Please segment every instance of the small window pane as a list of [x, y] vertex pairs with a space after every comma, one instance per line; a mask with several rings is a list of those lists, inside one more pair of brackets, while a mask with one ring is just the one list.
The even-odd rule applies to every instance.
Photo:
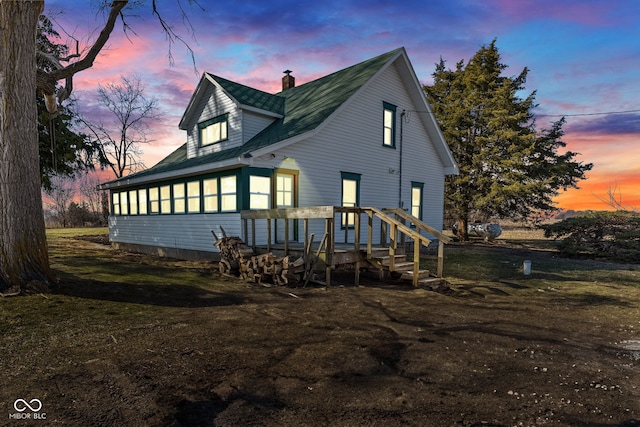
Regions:
[[185, 183], [173, 184], [174, 213], [178, 214], [179, 213], [185, 213]]
[[149, 200], [150, 210], [152, 214], [157, 214], [160, 212], [159, 195], [159, 191], [158, 187], [154, 187], [149, 189]]
[[147, 209], [147, 194], [146, 189], [141, 189], [139, 190], [138, 191], [138, 208], [139, 214], [144, 215], [148, 214]]
[[113, 215], [120, 215], [120, 202], [119, 193], [114, 193], [112, 194], [113, 206]]
[[162, 214], [171, 214], [171, 198], [170, 185], [160, 187], [160, 204]]
[[205, 212], [218, 212], [218, 180], [215, 178], [203, 180], [203, 187], [204, 209]]
[[127, 192], [121, 192], [120, 194], [120, 198], [121, 214], [124, 215], [128, 215], [128, 203]]
[[193, 181], [188, 183], [187, 183], [188, 213], [200, 213], [200, 181]]
[[269, 202], [270, 198], [271, 181], [269, 177], [255, 176], [250, 176], [250, 209], [267, 209], [271, 206]]
[[130, 214], [133, 215], [137, 215], [138, 213], [138, 205], [137, 194], [137, 190], [133, 190], [129, 192], [129, 196]]
[[224, 177], [220, 179], [221, 191], [221, 211], [233, 211], [237, 210], [236, 185], [236, 176], [230, 176], [228, 177]]

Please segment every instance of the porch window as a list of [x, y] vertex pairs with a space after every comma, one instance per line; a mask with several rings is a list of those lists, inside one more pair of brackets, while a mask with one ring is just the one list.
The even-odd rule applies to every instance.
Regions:
[[249, 182], [250, 209], [270, 209], [271, 187], [271, 181], [270, 177], [259, 176], [251, 175]]
[[171, 189], [169, 185], [165, 185], [160, 187], [160, 202], [161, 214], [171, 214]]
[[224, 114], [198, 124], [200, 139], [200, 145], [204, 146], [216, 143], [228, 139], [228, 114]]
[[113, 215], [120, 215], [120, 198], [119, 193], [114, 192], [113, 194], [112, 192], [112, 201], [113, 209], [112, 211]]
[[138, 213], [138, 203], [137, 192], [136, 190], [132, 190], [130, 191], [129, 192], [129, 210], [131, 215], [137, 215]]
[[193, 181], [187, 183], [187, 208], [189, 213], [199, 213], [201, 208], [200, 207], [200, 181]]
[[412, 182], [411, 187], [411, 215], [421, 220], [422, 220], [423, 209], [422, 204], [423, 194], [423, 190], [424, 184], [419, 182]]
[[203, 188], [204, 210], [207, 213], [211, 213], [218, 212], [218, 178], [212, 178], [203, 180]]
[[157, 187], [151, 187], [153, 188], [149, 188], [149, 199], [150, 213], [153, 214], [159, 214], [160, 212], [159, 192], [159, 188]]
[[145, 189], [139, 189], [138, 192], [137, 196], [138, 200], [138, 211], [140, 215], [145, 215], [148, 213], [147, 198], [147, 190]]
[[236, 176], [229, 176], [220, 178], [220, 183], [221, 211], [224, 212], [232, 212], [237, 210], [237, 189]]
[[[359, 206], [360, 200], [360, 181], [361, 175], [347, 172], [341, 172], [342, 182], [342, 207], [354, 207]], [[348, 214], [344, 213], [342, 215], [342, 227], [353, 227], [355, 222], [355, 215], [352, 213]]]
[[129, 211], [128, 210], [128, 203], [127, 192], [124, 191], [120, 193], [120, 210], [122, 215], [128, 215]]
[[389, 103], [383, 102], [383, 146], [395, 148], [396, 144], [396, 111], [397, 107]]
[[173, 184], [173, 214], [180, 214], [185, 213], [185, 207], [186, 209], [185, 200], [185, 184], [183, 183]]
[[276, 207], [281, 208], [294, 207], [294, 176], [289, 174], [282, 174], [278, 173], [276, 177]]

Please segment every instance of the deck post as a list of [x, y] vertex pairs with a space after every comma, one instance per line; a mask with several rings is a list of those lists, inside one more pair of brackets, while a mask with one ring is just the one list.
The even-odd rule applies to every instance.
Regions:
[[389, 235], [390, 239], [389, 254], [390, 258], [389, 259], [389, 271], [395, 271], [395, 257], [397, 245], [397, 231], [395, 223], [391, 225]]
[[248, 220], [245, 218], [242, 219], [243, 238], [247, 245], [249, 244], [248, 225]]
[[284, 234], [285, 238], [284, 247], [284, 254], [286, 257], [289, 253], [289, 219], [285, 217], [284, 221], [284, 225], [285, 229]]
[[439, 240], [438, 251], [437, 275], [438, 278], [443, 278], [444, 253], [444, 244], [442, 240]]
[[414, 246], [413, 251], [414, 249], [413, 270], [413, 286], [416, 287], [418, 286], [419, 274], [420, 266], [419, 268], [420, 256], [420, 242], [418, 239], [414, 239]]
[[269, 218], [267, 218], [267, 252], [271, 252], [271, 228], [271, 219]]
[[358, 256], [357, 260], [354, 265], [355, 273], [354, 283], [356, 287], [359, 285], [360, 267], [360, 242], [361, 220], [360, 216], [361, 212], [359, 208], [354, 215], [354, 249]]
[[256, 234], [255, 219], [252, 218], [251, 221], [251, 229], [252, 243], [252, 247], [255, 252], [257, 244], [256, 241]]
[[367, 210], [368, 218], [368, 230], [367, 251], [367, 259], [371, 259], [372, 257], [372, 240], [373, 230], [372, 232], [373, 226], [373, 211], [369, 210]]
[[331, 274], [333, 259], [335, 231], [334, 222], [334, 218], [326, 218], [325, 232], [327, 239], [326, 246], [325, 251], [326, 249], [325, 264], [326, 262], [325, 275], [325, 286], [329, 287], [331, 283]]

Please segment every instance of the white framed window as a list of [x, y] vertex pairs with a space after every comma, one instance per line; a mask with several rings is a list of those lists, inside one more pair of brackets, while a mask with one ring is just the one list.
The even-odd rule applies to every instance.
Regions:
[[228, 114], [225, 114], [200, 123], [198, 125], [200, 140], [200, 145], [204, 146], [216, 143], [228, 139]]
[[170, 185], [160, 186], [160, 210], [161, 214], [171, 214], [171, 189]]
[[185, 213], [186, 206], [185, 197], [185, 183], [178, 183], [173, 185], [173, 214], [180, 214]]
[[138, 210], [140, 215], [145, 215], [148, 213], [147, 196], [147, 190], [145, 189], [140, 189], [139, 188], [137, 198], [138, 196]]
[[137, 190], [131, 190], [128, 195], [129, 201], [129, 211], [131, 215], [137, 215], [138, 213], [138, 205]]
[[280, 173], [276, 175], [276, 207], [281, 208], [294, 207], [294, 175], [286, 174], [282, 174]]
[[113, 193], [112, 194], [112, 203], [113, 209], [112, 211], [113, 215], [120, 215], [120, 197], [119, 193], [115, 192]]
[[203, 180], [203, 192], [204, 212], [211, 213], [218, 212], [218, 178], [212, 178]]
[[128, 215], [129, 211], [128, 210], [128, 196], [127, 198], [128, 192], [124, 191], [120, 193], [120, 206], [121, 214], [124, 215]]
[[200, 181], [192, 181], [187, 183], [187, 211], [190, 213], [200, 213], [201, 210], [200, 205]]
[[270, 209], [271, 185], [271, 179], [268, 177], [251, 175], [249, 181], [250, 209]]
[[221, 203], [220, 210], [223, 212], [229, 212], [237, 210], [237, 183], [236, 176], [227, 176], [220, 178], [220, 191]]
[[152, 187], [150, 188], [149, 189], [149, 201], [150, 213], [153, 214], [159, 214], [160, 212], [159, 187]]

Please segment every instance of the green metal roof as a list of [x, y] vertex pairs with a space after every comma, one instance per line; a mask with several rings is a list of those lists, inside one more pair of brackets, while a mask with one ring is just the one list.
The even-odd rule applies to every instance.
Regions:
[[[248, 141], [242, 146], [194, 158], [188, 159], [186, 143], [151, 168], [120, 179], [126, 180], [149, 176], [154, 174], [181, 170], [209, 163], [214, 163], [239, 157], [246, 153], [260, 149], [316, 129], [321, 124], [396, 55], [404, 48], [399, 48], [310, 82], [285, 90], [274, 95], [264, 92], [209, 74], [231, 96], [240, 103], [280, 114], [284, 106], [284, 115]], [[118, 181], [107, 182], [107, 186]]]
[[283, 97], [255, 89], [223, 78], [209, 73], [205, 73], [211, 78], [217, 82], [227, 93], [227, 94], [235, 99], [238, 103], [259, 109], [269, 111], [280, 115], [284, 114], [285, 99]]

